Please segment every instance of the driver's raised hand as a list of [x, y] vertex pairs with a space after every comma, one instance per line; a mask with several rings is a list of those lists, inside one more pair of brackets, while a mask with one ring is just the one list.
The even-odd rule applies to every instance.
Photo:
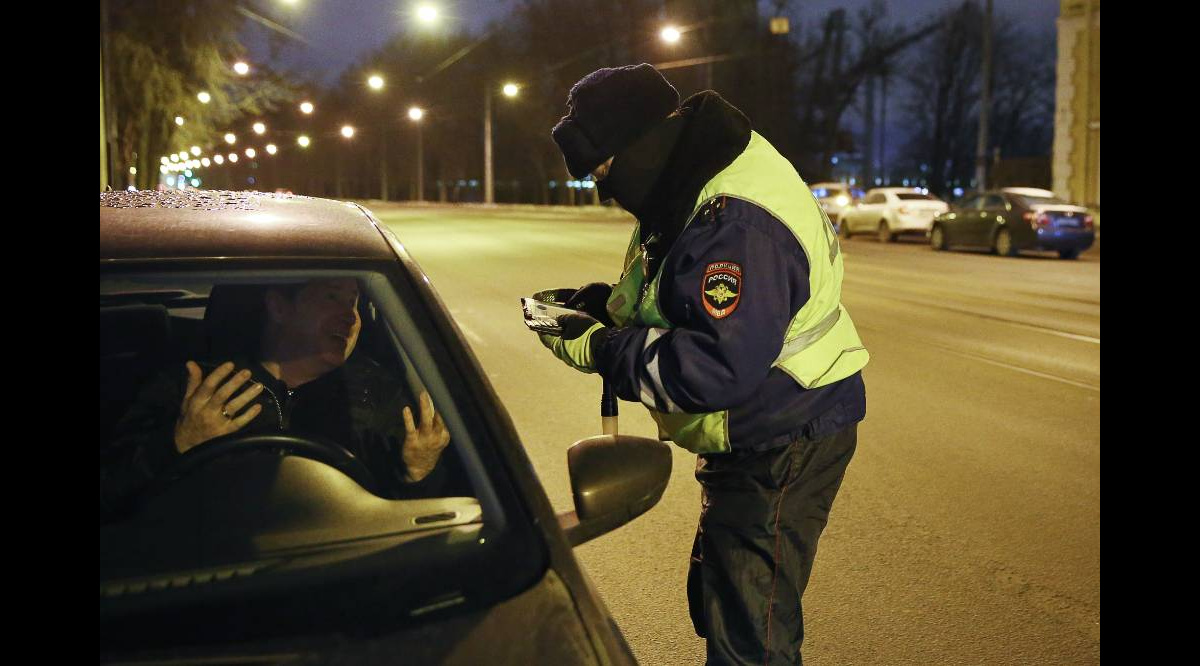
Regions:
[[255, 404], [242, 411], [263, 389], [263, 385], [257, 382], [233, 398], [234, 393], [250, 379], [251, 373], [246, 368], [234, 374], [235, 365], [228, 361], [215, 369], [205, 378], [200, 368], [194, 361], [187, 361], [186, 366], [188, 378], [179, 418], [176, 424], [174, 435], [176, 449], [181, 453], [213, 438], [238, 431], [253, 420], [261, 411], [261, 405]]
[[403, 416], [406, 434], [402, 450], [402, 459], [405, 464], [409, 481], [419, 481], [431, 473], [438, 461], [443, 450], [450, 441], [450, 435], [441, 417], [434, 409], [429, 394], [423, 391], [420, 397], [419, 427], [415, 424], [411, 409], [407, 406], [403, 408]]

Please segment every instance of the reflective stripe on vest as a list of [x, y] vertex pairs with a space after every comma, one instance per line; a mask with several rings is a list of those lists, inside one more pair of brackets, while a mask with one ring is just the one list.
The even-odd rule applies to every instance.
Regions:
[[[869, 357], [847, 312], [840, 302], [843, 260], [832, 224], [789, 162], [754, 131], [746, 150], [703, 187], [688, 223], [718, 197], [740, 198], [765, 210], [791, 231], [809, 259], [810, 299], [792, 319], [774, 364], [805, 388], [817, 388], [848, 377], [866, 366]], [[639, 242], [639, 229], [635, 226], [627, 252], [623, 274], [606, 306], [617, 326], [634, 325], [650, 327], [642, 353], [650, 355], [645, 378], [640, 384], [640, 397], [657, 423], [679, 446], [697, 453], [729, 452], [728, 411], [703, 414], [682, 413], [669, 397], [657, 370], [657, 353], [650, 349], [666, 331], [656, 330], [673, 328], [658, 306], [659, 284], [666, 258], [660, 263], [657, 273], [646, 285], [644, 251]]]

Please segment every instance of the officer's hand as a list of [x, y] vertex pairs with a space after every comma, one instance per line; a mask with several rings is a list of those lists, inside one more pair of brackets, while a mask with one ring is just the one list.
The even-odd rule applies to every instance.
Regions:
[[562, 335], [539, 334], [539, 340], [561, 360], [581, 372], [596, 373], [595, 356], [600, 343], [609, 335], [610, 329], [589, 315], [560, 315], [556, 320], [562, 328]]
[[442, 452], [450, 441], [450, 435], [441, 417], [434, 409], [429, 394], [423, 391], [420, 397], [419, 427], [415, 424], [411, 409], [407, 406], [402, 408], [406, 434], [402, 450], [402, 459], [407, 470], [406, 481], [413, 482], [420, 481], [431, 473], [438, 461]]
[[579, 288], [565, 303], [566, 307], [583, 311], [596, 320], [607, 326], [613, 326], [613, 322], [607, 310], [607, 302], [613, 292], [613, 286], [603, 282], [594, 282]]
[[175, 448], [181, 453], [218, 436], [238, 431], [253, 420], [261, 412], [262, 406], [256, 403], [243, 412], [244, 408], [262, 392], [263, 385], [256, 382], [235, 397], [234, 392], [246, 383], [252, 375], [247, 368], [230, 376], [236, 366], [230, 362], [222, 364], [204, 378], [198, 365], [189, 360], [186, 364], [188, 378], [179, 416], [174, 433]]

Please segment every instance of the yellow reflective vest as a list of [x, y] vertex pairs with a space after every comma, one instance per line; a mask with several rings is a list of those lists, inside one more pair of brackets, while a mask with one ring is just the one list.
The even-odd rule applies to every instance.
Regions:
[[[746, 150], [702, 188], [687, 224], [724, 197], [742, 199], [764, 210], [789, 229], [808, 257], [810, 297], [792, 319], [773, 367], [778, 367], [804, 388], [818, 388], [846, 378], [863, 369], [870, 358], [848, 313], [840, 303], [843, 265], [838, 238], [829, 220], [791, 164], [757, 133], [752, 131]], [[661, 262], [654, 277], [646, 283], [645, 248], [639, 244], [640, 231], [636, 226], [626, 255], [624, 271], [606, 306], [617, 327], [633, 326], [669, 329], [673, 327], [659, 307], [659, 284], [666, 261]], [[663, 432], [684, 449], [697, 453], [713, 453], [730, 451], [728, 411], [699, 414], [662, 412], [650, 407], [651, 414]]]

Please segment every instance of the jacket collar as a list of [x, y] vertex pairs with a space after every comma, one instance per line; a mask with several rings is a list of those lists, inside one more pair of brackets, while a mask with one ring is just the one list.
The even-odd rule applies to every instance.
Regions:
[[[646, 244], [654, 264], [664, 256], [681, 233], [694, 209], [696, 200], [705, 184], [735, 160], [745, 149], [749, 142], [751, 131], [750, 121], [744, 114], [714, 91], [709, 90], [692, 95], [682, 103], [679, 111], [684, 126], [676, 143], [644, 206], [638, 211], [630, 211], [639, 219], [641, 242]], [[658, 268], [654, 265], [648, 276]]]

